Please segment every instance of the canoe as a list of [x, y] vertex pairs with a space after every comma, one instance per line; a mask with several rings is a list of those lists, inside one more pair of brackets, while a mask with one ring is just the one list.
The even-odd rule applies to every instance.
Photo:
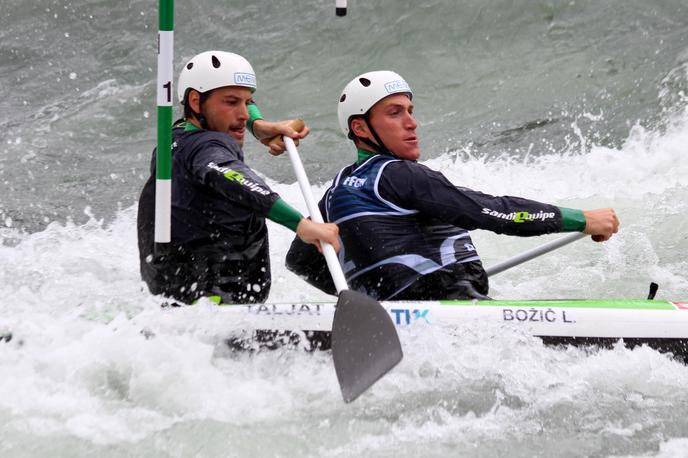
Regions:
[[[380, 302], [398, 328], [425, 326], [456, 326], [474, 320], [479, 320], [519, 329], [528, 334], [541, 338], [546, 345], [595, 345], [608, 348], [620, 341], [630, 348], [640, 345], [647, 345], [660, 351], [671, 353], [678, 358], [688, 362], [688, 302], [680, 301], [620, 299], [616, 300], [501, 300], [479, 301], [398, 301]], [[249, 338], [246, 332], [229, 339], [230, 344], [239, 347], [249, 345], [271, 348], [285, 343], [296, 344], [306, 339], [312, 348], [328, 349], [335, 304], [326, 302], [224, 306], [221, 313], [236, 323], [239, 329], [249, 323], [252, 330]]]

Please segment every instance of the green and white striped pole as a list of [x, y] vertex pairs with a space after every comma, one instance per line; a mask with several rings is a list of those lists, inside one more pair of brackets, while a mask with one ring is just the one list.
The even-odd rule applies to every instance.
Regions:
[[172, 106], [173, 94], [172, 86], [173, 68], [173, 32], [174, 0], [159, 0], [158, 60], [157, 75], [157, 141], [156, 164], [155, 236], [156, 252], [164, 252], [167, 245], [171, 240], [171, 156], [172, 122], [173, 110]]

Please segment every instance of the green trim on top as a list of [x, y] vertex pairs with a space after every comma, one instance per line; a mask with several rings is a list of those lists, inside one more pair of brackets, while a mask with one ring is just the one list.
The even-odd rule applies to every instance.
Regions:
[[295, 232], [297, 227], [303, 216], [301, 213], [292, 207], [282, 199], [280, 197], [270, 209], [268, 213], [267, 218], [274, 222], [284, 226]]
[[159, 31], [173, 31], [174, 5], [174, 0], [159, 0]]
[[376, 152], [372, 152], [358, 148], [357, 151], [357, 165], [361, 164], [363, 162], [371, 157], [380, 154]]
[[157, 113], [158, 118], [157, 127], [157, 140], [156, 167], [156, 179], [161, 180], [167, 180], [171, 179], [171, 166], [172, 122], [173, 112], [171, 106], [157, 106]]
[[262, 120], [264, 119], [262, 114], [255, 102], [252, 102], [248, 105], [249, 119], [247, 123], [247, 126], [253, 136], [255, 137], [253, 130], [253, 125], [256, 120]]
[[582, 299], [580, 300], [497, 300], [475, 301], [466, 300], [462, 301], [452, 300], [440, 300], [440, 305], [467, 306], [504, 307], [527, 308], [535, 307], [536, 308], [574, 308], [597, 309], [608, 309], [655, 310], [677, 310], [677, 307], [668, 301], [656, 300], [633, 299], [599, 300]]
[[561, 213], [562, 219], [562, 232], [584, 232], [586, 225], [586, 219], [584, 214], [582, 210], [559, 207]]

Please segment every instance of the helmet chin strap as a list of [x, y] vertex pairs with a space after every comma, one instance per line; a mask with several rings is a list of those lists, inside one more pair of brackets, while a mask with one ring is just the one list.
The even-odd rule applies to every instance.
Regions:
[[377, 143], [367, 138], [359, 137], [353, 134], [354, 137], [367, 145], [371, 147], [376, 151], [382, 154], [387, 154], [396, 157], [396, 155], [388, 148], [386, 146], [379, 136], [375, 129], [373, 127], [370, 121], [369, 112], [367, 112], [361, 117], [365, 120], [369, 130]]
[[195, 112], [192, 108], [191, 110], [193, 115], [198, 121], [202, 129], [209, 130], [206, 117], [199, 112], [200, 113]]
[[[186, 100], [186, 104], [189, 104], [188, 107], [191, 113], [194, 117], [199, 123], [201, 127], [206, 130], [209, 130], [207, 120], [205, 116], [199, 112], [197, 112], [193, 109], [189, 103], [188, 96], [187, 94]], [[205, 98], [209, 95], [211, 91], [203, 92], [195, 91], [199, 93], [199, 107], [200, 109]]]

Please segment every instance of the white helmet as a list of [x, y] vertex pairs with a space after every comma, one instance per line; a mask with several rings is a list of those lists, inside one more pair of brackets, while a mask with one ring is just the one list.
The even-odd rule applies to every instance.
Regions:
[[256, 88], [256, 77], [253, 69], [249, 62], [243, 57], [233, 53], [221, 51], [207, 51], [193, 57], [184, 67], [180, 74], [177, 87], [179, 101], [183, 104], [185, 95], [188, 89], [194, 89], [202, 93], [217, 88], [227, 86], [240, 86], [250, 88], [253, 93]]
[[407, 93], [412, 98], [412, 92], [409, 86], [403, 78], [397, 73], [390, 71], [374, 71], [359, 75], [348, 83], [344, 89], [339, 100], [338, 109], [338, 117], [341, 130], [347, 135], [349, 134], [349, 121], [351, 116], [358, 115], [364, 115], [371, 107], [384, 98], [390, 95], [398, 93]]

